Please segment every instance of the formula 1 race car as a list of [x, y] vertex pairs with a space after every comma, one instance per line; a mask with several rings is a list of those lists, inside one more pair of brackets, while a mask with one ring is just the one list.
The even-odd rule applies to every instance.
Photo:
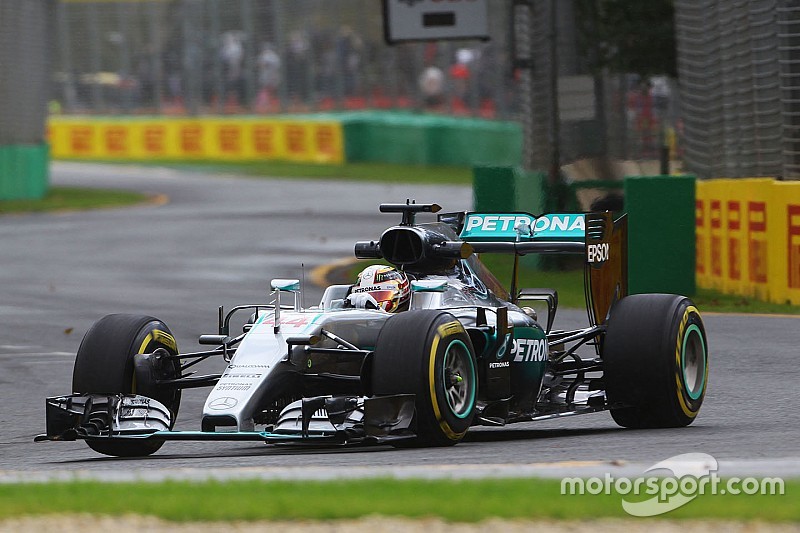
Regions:
[[[84, 440], [94, 451], [115, 456], [141, 456], [155, 453], [167, 440], [251, 440], [275, 443], [388, 443], [398, 446], [444, 446], [458, 443], [472, 425], [495, 426], [607, 410], [619, 425], [631, 428], [684, 427], [696, 419], [707, 385], [708, 345], [700, 314], [688, 297], [664, 294], [627, 295], [627, 220], [605, 213], [529, 215], [525, 213], [493, 214], [461, 212], [438, 215], [436, 222], [415, 223], [418, 213], [438, 213], [438, 204], [381, 204], [381, 212], [402, 214], [401, 223], [384, 231], [379, 239], [355, 243], [356, 258], [383, 261], [405, 273], [412, 287], [408, 309], [397, 313], [348, 305], [352, 285], [329, 285], [317, 306], [302, 309], [299, 280], [272, 279], [271, 302], [220, 309], [217, 334], [200, 336], [199, 344], [214, 346], [208, 351], [180, 353], [168, 326], [154, 317], [112, 314], [95, 322], [82, 341], [74, 364], [73, 394], [46, 398], [46, 433], [35, 440]], [[527, 254], [580, 254], [584, 261], [588, 327], [570, 331], [552, 329], [559, 298], [556, 290], [517, 288], [518, 257]], [[183, 388], [212, 387], [203, 410], [201, 427], [193, 431], [174, 430]], [[476, 254], [512, 254], [513, 272], [509, 291], [482, 264]], [[222, 357], [228, 366], [222, 374], [198, 376], [188, 369], [209, 357]], [[231, 333], [233, 315], [242, 324], [242, 334]]]

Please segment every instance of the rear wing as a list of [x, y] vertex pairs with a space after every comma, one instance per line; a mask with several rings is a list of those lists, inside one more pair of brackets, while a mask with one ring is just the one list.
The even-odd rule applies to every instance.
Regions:
[[585, 248], [586, 223], [584, 214], [547, 214], [536, 217], [528, 213], [494, 214], [466, 213], [459, 237], [472, 245], [475, 252], [513, 253], [517, 255], [525, 255], [529, 253], [583, 253]]
[[470, 244], [476, 253], [506, 253], [515, 255], [511, 287], [512, 300], [516, 302], [518, 295], [517, 284], [518, 256], [530, 254], [582, 254], [584, 258], [585, 290], [587, 310], [593, 324], [605, 323], [611, 305], [617, 300], [627, 295], [628, 285], [627, 258], [627, 215], [614, 221], [610, 212], [592, 213], [544, 214], [538, 217], [527, 213], [488, 214], [484, 213], [466, 213], [459, 221], [461, 239]]

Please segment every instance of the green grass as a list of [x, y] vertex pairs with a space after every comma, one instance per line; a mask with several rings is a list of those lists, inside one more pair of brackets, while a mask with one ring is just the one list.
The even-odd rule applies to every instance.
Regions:
[[147, 162], [128, 160], [119, 161], [115, 160], [114, 163], [168, 167], [183, 170], [191, 170], [207, 172], [232, 173], [246, 176], [271, 178], [280, 177], [296, 177], [326, 179], [340, 179], [353, 181], [398, 182], [407, 183], [472, 185], [472, 167], [432, 166], [424, 166], [401, 164], [375, 163], [319, 164], [268, 161], [238, 162], [167, 160], [151, 161]]
[[[323, 520], [356, 518], [369, 515], [400, 516], [415, 518], [432, 516], [455, 522], [473, 522], [494, 517], [513, 519], [577, 519], [590, 520], [602, 517], [627, 517], [621, 506], [620, 495], [598, 495], [566, 496], [560, 494], [560, 481], [539, 479], [439, 480], [430, 481], [377, 479], [347, 481], [309, 482], [266, 481], [129, 483], [69, 482], [0, 485], [0, 519], [28, 515], [79, 513], [102, 515], [136, 514], [154, 516], [173, 521], [286, 520]], [[787, 521], [800, 522], [800, 481], [786, 481], [786, 495], [761, 496], [703, 495], [661, 518]]]
[[[472, 185], [472, 170], [467, 167], [434, 167], [372, 163], [355, 163], [339, 165], [331, 165], [276, 162], [267, 162], [169, 161], [142, 162], [138, 161], [115, 161], [115, 163], [157, 166], [196, 171], [230, 173], [255, 177], [299, 177], [321, 179], [338, 179], [361, 181]], [[127, 206], [145, 201], [148, 197], [138, 192], [66, 187], [52, 187], [45, 198], [40, 200], [0, 200], [0, 214], [80, 210]]]
[[127, 206], [147, 201], [148, 196], [137, 192], [67, 187], [52, 187], [44, 198], [40, 200], [10, 200], [0, 201], [0, 214], [60, 211], [65, 210], [80, 210]]
[[708, 289], [698, 289], [697, 293], [692, 298], [701, 311], [711, 312], [734, 313], [765, 314], [779, 314], [800, 315], [800, 306], [795, 306], [788, 304], [779, 304], [766, 302], [753, 298], [735, 295], [727, 294]]

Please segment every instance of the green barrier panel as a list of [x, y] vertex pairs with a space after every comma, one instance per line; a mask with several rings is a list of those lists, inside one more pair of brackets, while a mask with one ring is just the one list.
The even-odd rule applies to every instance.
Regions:
[[49, 150], [46, 144], [39, 145], [18, 145], [0, 146], [0, 200], [37, 199], [44, 197], [48, 188], [49, 164]]
[[427, 165], [507, 165], [512, 166], [522, 164], [522, 131], [518, 123], [398, 112], [365, 112], [339, 115], [344, 131], [346, 160], [350, 162], [365, 161]]
[[625, 208], [629, 216], [628, 235], [628, 251], [629, 293], [659, 293], [657, 292], [691, 295], [695, 294], [695, 176], [655, 176], [651, 177], [626, 177], [624, 184], [625, 198]]
[[507, 165], [514, 166], [521, 165], [522, 130], [519, 125], [505, 122], [495, 122], [473, 119], [452, 119], [445, 121], [440, 121], [428, 127], [429, 164], [458, 166], [463, 165]]
[[[476, 212], [494, 213], [527, 212], [533, 214], [539, 214], [545, 211], [545, 203], [544, 186], [546, 177], [545, 173], [528, 173], [517, 167], [491, 166], [475, 166], [473, 170], [473, 205]], [[540, 264], [540, 259], [535, 253], [521, 257], [521, 263], [530, 268], [538, 268]]]
[[521, 211], [539, 215], [544, 209], [542, 187], [545, 177], [543, 173], [527, 173], [516, 167], [494, 166], [475, 166], [473, 170], [473, 199], [474, 211], [488, 213], [505, 213]]
[[426, 128], [402, 118], [390, 115], [382, 117], [375, 114], [370, 114], [362, 117], [348, 118], [343, 119], [343, 125], [345, 148], [345, 161], [350, 162], [363, 162], [363, 161], [421, 165], [428, 164], [428, 144], [426, 136]]

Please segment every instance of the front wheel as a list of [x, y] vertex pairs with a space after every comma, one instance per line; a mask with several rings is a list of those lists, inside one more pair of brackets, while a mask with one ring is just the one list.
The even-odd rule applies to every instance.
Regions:
[[381, 329], [375, 348], [372, 374], [372, 386], [374, 395], [415, 394], [415, 429], [417, 437], [410, 444], [417, 446], [445, 446], [455, 444], [461, 440], [472, 422], [477, 392], [477, 376], [473, 346], [461, 323], [450, 313], [432, 310], [403, 312], [390, 318]]
[[702, 319], [691, 300], [681, 296], [666, 294], [641, 294], [625, 297], [612, 308], [603, 345], [604, 377], [607, 397], [614, 420], [623, 427], [636, 428], [658, 428], [686, 426], [693, 422], [699, 412], [706, 392], [708, 372], [708, 343]]
[[[177, 415], [180, 403], [180, 390], [160, 387], [154, 382], [158, 379], [178, 378], [180, 374], [179, 363], [175, 360], [165, 360], [148, 372], [136, 371], [134, 367], [134, 355], [142, 353], [152, 353], [158, 350], [173, 355], [177, 354], [177, 345], [168, 327], [158, 319], [148, 316], [121, 314], [106, 315], [94, 324], [85, 335], [78, 350], [73, 371], [73, 391], [82, 394], [140, 394], [155, 399], [169, 408], [173, 425]], [[93, 450], [106, 455], [126, 457], [151, 455], [162, 446], [163, 441], [126, 440], [106, 441], [102, 439], [88, 439], [87, 443]]]

